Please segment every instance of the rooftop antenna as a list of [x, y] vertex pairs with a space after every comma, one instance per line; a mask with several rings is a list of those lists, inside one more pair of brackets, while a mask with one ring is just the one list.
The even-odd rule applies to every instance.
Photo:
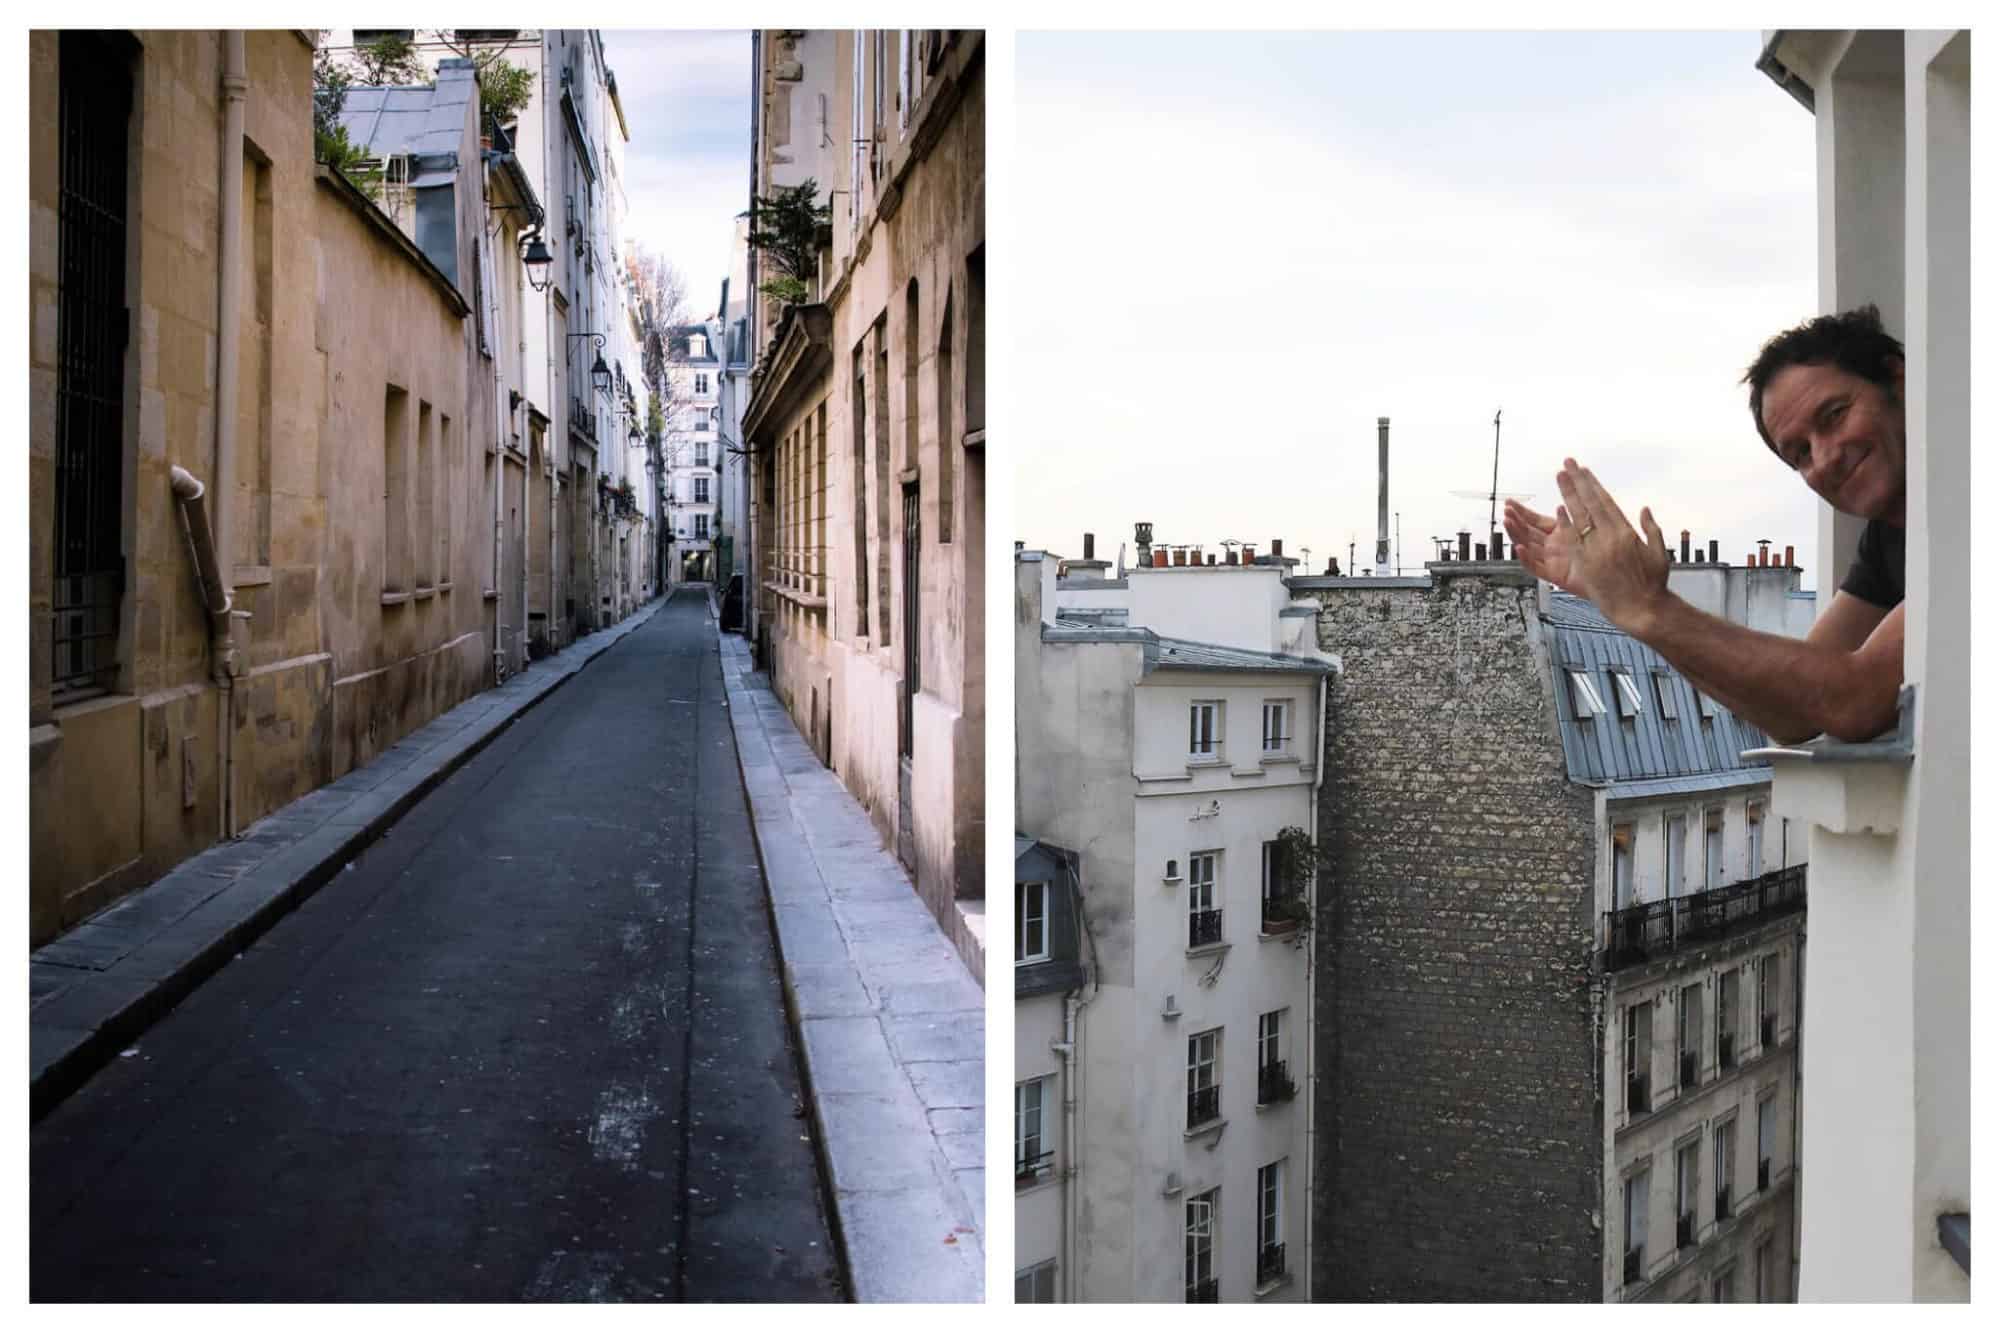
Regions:
[[1532, 498], [1532, 493], [1501, 493], [1497, 489], [1501, 417], [1502, 409], [1497, 409], [1493, 422], [1495, 431], [1494, 454], [1492, 485], [1488, 492], [1452, 491], [1454, 497], [1470, 499], [1487, 498], [1489, 502], [1489, 514], [1488, 533], [1497, 533], [1499, 529], [1497, 522], [1497, 501], [1501, 498], [1524, 500]]

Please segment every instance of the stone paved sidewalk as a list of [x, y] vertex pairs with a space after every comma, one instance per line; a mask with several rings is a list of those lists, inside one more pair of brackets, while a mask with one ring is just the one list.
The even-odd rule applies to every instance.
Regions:
[[724, 681], [778, 935], [788, 999], [799, 1028], [813, 1108], [824, 1147], [835, 1213], [856, 1301], [979, 1302], [984, 1294], [984, 993], [855, 799], [811, 751], [736, 634], [720, 634]]
[[30, 972], [31, 1115], [40, 1116], [284, 915], [317, 890], [425, 795], [514, 721], [654, 614], [665, 601], [657, 601], [467, 700], [403, 738], [366, 764], [252, 824], [237, 840], [217, 844], [31, 954]]

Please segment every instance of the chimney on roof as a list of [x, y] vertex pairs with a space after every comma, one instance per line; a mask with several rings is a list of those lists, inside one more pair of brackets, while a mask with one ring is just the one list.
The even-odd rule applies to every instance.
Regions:
[[1213, 568], [1216, 564], [1216, 557], [1212, 552], [1206, 555], [1206, 565]]
[[1256, 564], [1255, 550], [1254, 546], [1246, 542], [1242, 549], [1243, 563], [1247, 565]]
[[1270, 553], [1274, 559], [1282, 559], [1283, 555], [1283, 546], [1282, 539], [1273, 539], [1270, 546]]
[[1461, 561], [1466, 561], [1470, 559], [1470, 534], [1468, 530], [1460, 530], [1457, 535], [1458, 541], [1458, 553], [1457, 558]]
[[1690, 559], [1690, 531], [1683, 529], [1680, 534], [1679, 559], [1681, 563], [1688, 563]]
[[1326, 575], [1332, 577], [1340, 577], [1340, 572], [1336, 557], [1329, 557], [1326, 571]]
[[1475, 559], [1482, 563], [1487, 562], [1488, 550], [1486, 543], [1479, 543], [1474, 547]]
[[1390, 547], [1389, 540], [1389, 439], [1390, 417], [1378, 417], [1379, 480], [1378, 485], [1378, 539], [1376, 545], [1375, 573], [1379, 576], [1389, 574]]
[[1719, 563], [1719, 543], [1716, 539], [1711, 539], [1708, 545], [1708, 559], [1709, 563]]
[[1788, 544], [1785, 548], [1784, 567], [1788, 569], [1796, 568], [1794, 556], [1794, 547]]
[[1087, 561], [1094, 559], [1094, 534], [1087, 532], [1083, 534], [1083, 559]]
[[1505, 560], [1502, 534], [1496, 530], [1489, 533], [1489, 551], [1493, 560], [1498, 561]]
[[1185, 567], [1187, 560], [1187, 551], [1185, 547], [1177, 546], [1173, 550], [1173, 565], [1177, 567]]
[[1770, 553], [1771, 539], [1758, 539], [1759, 555], [1759, 567], [1770, 567]]
[[1143, 567], [1153, 565], [1151, 548], [1153, 531], [1153, 524], [1144, 521], [1135, 523], [1135, 544], [1137, 564]]

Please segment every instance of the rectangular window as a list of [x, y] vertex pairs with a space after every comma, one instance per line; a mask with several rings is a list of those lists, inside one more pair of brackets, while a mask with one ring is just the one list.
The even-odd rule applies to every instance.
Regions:
[[1736, 1063], [1737, 1019], [1739, 1007], [1740, 969], [1730, 969], [1719, 974], [1716, 983], [1717, 998], [1716, 1013], [1716, 1062], [1719, 1070], [1726, 1071], [1734, 1068]]
[[[855, 637], [866, 640], [871, 630], [867, 524], [867, 402], [864, 341], [855, 347], [852, 401], [852, 472], [853, 516], [852, 531], [856, 619], [854, 631]], [[860, 47], [858, 31], [856, 37], [855, 111], [858, 122], [860, 77], [859, 69]]]
[[1048, 1079], [1040, 1078], [1017, 1083], [1015, 1090], [1015, 1126], [1016, 1186], [1037, 1182], [1048, 1174], [1053, 1155], [1047, 1144], [1045, 1133]]
[[1289, 702], [1282, 700], [1265, 701], [1263, 708], [1262, 749], [1265, 755], [1281, 755], [1287, 752], [1291, 737], [1288, 724]]
[[1711, 1302], [1719, 1304], [1735, 1302], [1734, 1285], [1735, 1268], [1733, 1264], [1718, 1271], [1711, 1281]]
[[1663, 673], [1653, 673], [1656, 700], [1660, 716], [1664, 719], [1678, 719], [1678, 710], [1675, 691], [1672, 678]]
[[953, 348], [954, 303], [952, 289], [947, 286], [934, 362], [934, 374], [936, 395], [938, 488], [938, 542], [949, 545], [953, 539], [956, 486], [956, 458], [962, 444], [953, 426], [956, 385]]
[[1692, 1248], [1696, 1244], [1698, 1215], [1697, 1206], [1699, 1183], [1698, 1172], [1699, 1140], [1681, 1146], [1676, 1150], [1675, 1179], [1676, 1246], [1682, 1249]]
[[1219, 1048], [1221, 1033], [1219, 1028], [1189, 1036], [1187, 1046], [1187, 1126], [1191, 1129], [1220, 1119], [1219, 1084]]
[[1627, 1114], [1634, 1116], [1645, 1113], [1650, 1110], [1651, 1036], [1651, 1000], [1644, 1000], [1625, 1007], [1624, 1064]]
[[[697, 394], [706, 395], [709, 391], [709, 376], [705, 373], [697, 373], [694, 378], [694, 390]], [[707, 417], [705, 411], [697, 418], [697, 429], [705, 427], [707, 423]]]
[[1664, 820], [1665, 835], [1666, 898], [1677, 898], [1686, 892], [1686, 879], [1685, 860], [1687, 823], [1685, 815], [1671, 815]]
[[1736, 1122], [1733, 1117], [1716, 1125], [1712, 1133], [1713, 1151], [1713, 1167], [1715, 1175], [1715, 1216], [1718, 1222], [1733, 1215], [1734, 1203], [1734, 1149]]
[[1188, 1198], [1185, 1211], [1184, 1268], [1187, 1303], [1216, 1303], [1218, 1298], [1213, 1261], [1213, 1244], [1220, 1189], [1212, 1189], [1202, 1194]]
[[1623, 1280], [1629, 1286], [1644, 1279], [1646, 1268], [1646, 1249], [1648, 1237], [1648, 1224], [1650, 1169], [1641, 1169], [1626, 1178], [1624, 1186], [1624, 1228], [1625, 1242]]
[[1719, 807], [1705, 811], [1705, 847], [1704, 889], [1713, 890], [1723, 886], [1723, 812]]
[[1056, 1261], [1050, 1260], [1019, 1271], [1016, 1275], [1015, 1304], [1055, 1303]]
[[1576, 718], [1586, 720], [1605, 713], [1605, 707], [1594, 683], [1586, 671], [1573, 669], [1568, 671], [1570, 684], [1573, 714]]
[[1758, 962], [1758, 1018], [1760, 1047], [1768, 1048], [1776, 1044], [1779, 1001], [1778, 978], [1778, 953], [1765, 954]]
[[1276, 1281], [1286, 1273], [1285, 1250], [1283, 1232], [1283, 1160], [1259, 1168], [1257, 1181], [1258, 1215], [1256, 1283], [1260, 1286]]
[[1718, 706], [1712, 698], [1697, 689], [1696, 694], [1700, 716], [1704, 721], [1711, 721], [1718, 716], [1719, 710]]
[[1778, 1301], [1775, 1276], [1773, 1243], [1767, 1238], [1758, 1243], [1754, 1251], [1753, 1284], [1753, 1299], [1760, 1303], [1774, 1303]]
[[383, 592], [409, 591], [410, 557], [409, 454], [411, 448], [408, 397], [404, 389], [391, 385], [385, 389], [384, 412], [384, 496], [383, 501], [384, 547]]
[[1765, 809], [1761, 801], [1749, 801], [1746, 807], [1746, 842], [1747, 852], [1746, 879], [1755, 879], [1764, 873], [1763, 852], [1763, 824]]
[[1222, 912], [1216, 905], [1216, 873], [1220, 852], [1192, 852], [1189, 857], [1189, 948], [1220, 942], [1221, 937]]
[[693, 515], [694, 528], [693, 535], [696, 540], [707, 540], [710, 535], [710, 515], [704, 512]]
[[693, 503], [701, 504], [710, 503], [710, 478], [703, 476], [697, 476], [692, 479], [693, 485]]
[[1296, 1093], [1296, 1085], [1289, 1072], [1285, 1046], [1286, 1010], [1281, 1009], [1260, 1014], [1257, 1043], [1258, 1105], [1273, 1105], [1290, 1100]]
[[1678, 996], [1678, 1085], [1683, 1092], [1697, 1087], [1700, 1081], [1702, 1017], [1702, 985], [1698, 983], [1680, 988]]
[[1626, 672], [1614, 671], [1611, 676], [1618, 697], [1619, 713], [1622, 718], [1636, 718], [1642, 711], [1641, 696], [1631, 676]]
[[1220, 747], [1222, 703], [1218, 701], [1197, 701], [1190, 705], [1190, 727], [1189, 756], [1195, 760], [1208, 760], [1218, 756]]
[[709, 466], [708, 446], [706, 442], [696, 443], [695, 449], [694, 466], [701, 467]]
[[1776, 1136], [1776, 1094], [1768, 1094], [1759, 1100], [1757, 1110], [1757, 1150], [1758, 1154], [1757, 1173], [1758, 1179], [1757, 1188], [1762, 1191], [1770, 1188], [1773, 1170]]
[[1612, 827], [1612, 856], [1614, 908], [1621, 909], [1634, 905], [1633, 824], [1617, 824]]
[[1047, 883], [1037, 882], [1016, 884], [1016, 963], [1045, 961], [1050, 957], [1047, 912]]

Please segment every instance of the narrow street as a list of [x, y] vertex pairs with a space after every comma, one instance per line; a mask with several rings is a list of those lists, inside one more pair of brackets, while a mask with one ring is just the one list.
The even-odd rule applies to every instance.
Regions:
[[705, 596], [683, 590], [572, 682], [523, 716], [312, 897], [31, 1130], [31, 1295], [34, 1300], [428, 1301], [595, 1300], [838, 1300], [844, 1296], [787, 1025], [765, 898]]

